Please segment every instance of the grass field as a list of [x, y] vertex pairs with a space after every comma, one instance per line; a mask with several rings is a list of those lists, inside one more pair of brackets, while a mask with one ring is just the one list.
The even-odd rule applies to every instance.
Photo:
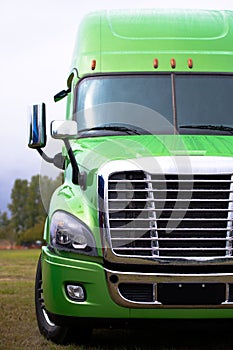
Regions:
[[38, 250], [18, 250], [8, 251], [2, 250], [0, 253], [0, 350], [11, 350], [38, 349], [45, 350], [49, 349], [53, 350], [60, 349], [73, 350], [77, 349], [82, 350], [105, 350], [109, 349], [124, 350], [139, 350], [150, 349], [167, 350], [190, 349], [233, 349], [233, 324], [226, 324], [220, 321], [217, 325], [206, 324], [204, 329], [195, 325], [195, 327], [184, 330], [181, 326], [177, 327], [165, 326], [159, 330], [155, 329], [149, 331], [143, 330], [95, 330], [91, 338], [86, 346], [80, 346], [76, 344], [72, 344], [65, 346], [59, 346], [52, 343], [43, 338], [38, 331], [34, 309], [34, 279], [37, 260], [40, 253]]

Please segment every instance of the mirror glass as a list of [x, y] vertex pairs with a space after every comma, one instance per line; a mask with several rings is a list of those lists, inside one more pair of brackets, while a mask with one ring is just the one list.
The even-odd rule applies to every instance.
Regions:
[[36, 149], [45, 147], [46, 143], [46, 110], [45, 105], [46, 104], [42, 103], [41, 104], [33, 105], [29, 107], [29, 112], [28, 110], [29, 118], [29, 141], [28, 145], [30, 148], [34, 148]]
[[51, 124], [51, 136], [56, 139], [64, 139], [74, 137], [78, 136], [77, 135], [77, 122], [75, 121], [53, 121]]

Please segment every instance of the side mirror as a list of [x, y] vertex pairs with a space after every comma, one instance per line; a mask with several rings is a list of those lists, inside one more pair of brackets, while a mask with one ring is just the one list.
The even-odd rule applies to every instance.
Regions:
[[51, 136], [56, 139], [65, 139], [75, 137], [77, 137], [77, 131], [78, 133], [77, 126], [77, 122], [75, 121], [53, 121], [51, 124]]
[[32, 105], [29, 110], [29, 140], [28, 147], [36, 149], [39, 149], [45, 147], [46, 143], [46, 108], [44, 103], [36, 105]]

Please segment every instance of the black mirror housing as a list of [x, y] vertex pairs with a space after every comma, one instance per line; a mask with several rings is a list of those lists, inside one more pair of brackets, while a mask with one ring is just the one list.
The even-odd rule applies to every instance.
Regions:
[[63, 90], [58, 93], [54, 96], [54, 101], [57, 102], [61, 100], [67, 96], [71, 91], [71, 90], [69, 87], [67, 90]]

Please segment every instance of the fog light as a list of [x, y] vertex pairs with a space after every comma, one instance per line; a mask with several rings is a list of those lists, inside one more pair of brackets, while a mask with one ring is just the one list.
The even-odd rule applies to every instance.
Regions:
[[85, 301], [85, 291], [83, 287], [79, 285], [72, 285], [70, 284], [66, 286], [67, 293], [70, 298], [70, 299], [81, 302]]

